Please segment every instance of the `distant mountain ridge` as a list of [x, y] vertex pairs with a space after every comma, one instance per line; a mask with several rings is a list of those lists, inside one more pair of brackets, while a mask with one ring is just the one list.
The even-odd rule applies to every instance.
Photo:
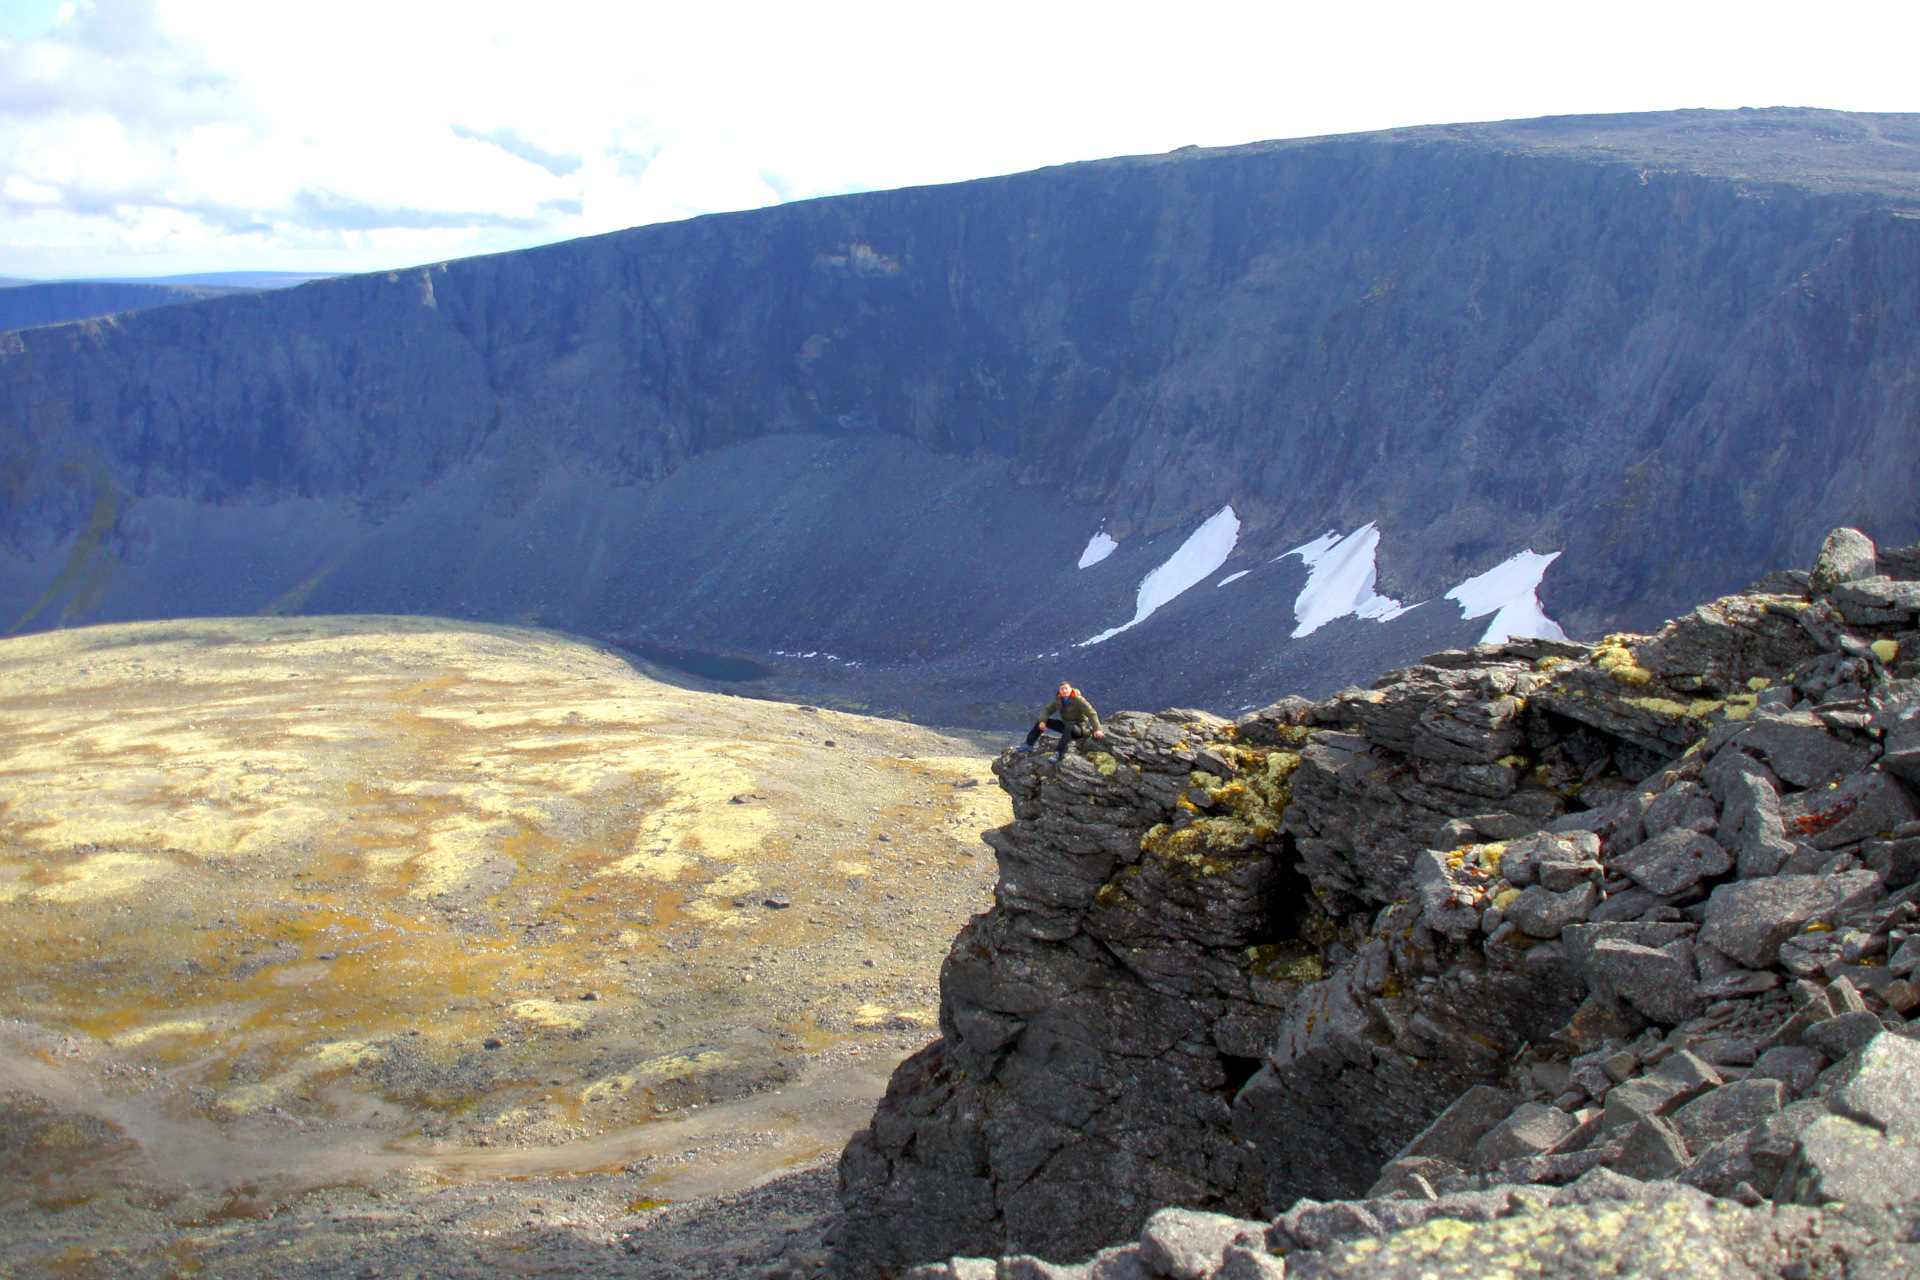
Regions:
[[[1433, 649], [1480, 640], [1502, 617], [1588, 636], [1654, 621], [1810, 554], [1827, 528], [1851, 523], [1894, 545], [1920, 538], [1920, 118], [1780, 108], [1455, 125], [1114, 159], [946, 186], [862, 194], [651, 226], [559, 245], [19, 333], [0, 342], [0, 626], [272, 610], [418, 612], [547, 624], [669, 650], [746, 657], [779, 673], [739, 687], [962, 722], [1004, 722], [1064, 672], [1131, 705], [1242, 706], [1293, 689], [1314, 694]], [[1153, 576], [1226, 510], [1236, 526], [1204, 573]], [[1346, 557], [1339, 572], [1308, 563], [1307, 547]], [[1114, 547], [1081, 567], [1096, 535]]]

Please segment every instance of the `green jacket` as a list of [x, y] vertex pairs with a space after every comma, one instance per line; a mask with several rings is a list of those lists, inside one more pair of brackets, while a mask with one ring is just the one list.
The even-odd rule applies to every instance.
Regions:
[[1057, 697], [1050, 702], [1037, 718], [1042, 722], [1057, 717], [1088, 735], [1101, 730], [1100, 718], [1092, 704], [1078, 692], [1063, 700]]

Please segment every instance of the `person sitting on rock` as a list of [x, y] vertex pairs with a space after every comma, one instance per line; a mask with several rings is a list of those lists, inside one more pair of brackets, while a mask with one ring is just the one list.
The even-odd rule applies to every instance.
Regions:
[[1059, 732], [1060, 738], [1054, 759], [1061, 761], [1073, 739], [1085, 737], [1105, 738], [1096, 709], [1070, 682], [1062, 681], [1058, 687], [1056, 696], [1046, 707], [1027, 736], [1025, 744], [1015, 750], [1031, 753], [1042, 734], [1048, 731]]

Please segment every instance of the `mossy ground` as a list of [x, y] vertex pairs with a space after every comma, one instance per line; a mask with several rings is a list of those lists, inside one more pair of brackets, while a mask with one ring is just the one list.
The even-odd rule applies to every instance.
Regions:
[[[8, 941], [0, 979], [0, 1074], [80, 1115], [116, 1115], [118, 1131], [186, 1153], [171, 1175], [138, 1150], [41, 1169], [34, 1195], [54, 1198], [64, 1177], [85, 1197], [130, 1181], [297, 1189], [421, 1168], [455, 1180], [677, 1163], [672, 1128], [730, 1107], [759, 1155], [731, 1166], [736, 1179], [834, 1148], [860, 1122], [902, 1040], [932, 1035], [936, 973], [948, 938], [988, 898], [992, 863], [977, 834], [1008, 819], [1006, 800], [971, 747], [911, 725], [692, 692], [647, 681], [617, 656], [553, 633], [416, 619], [271, 618], [127, 625], [13, 638], [0, 647], [0, 929]], [[636, 1198], [680, 1198], [671, 1177]], [[704, 1124], [693, 1147], [725, 1137]]]

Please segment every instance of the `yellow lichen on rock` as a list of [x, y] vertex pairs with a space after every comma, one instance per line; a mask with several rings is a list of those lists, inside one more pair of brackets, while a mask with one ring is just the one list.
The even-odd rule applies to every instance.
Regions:
[[1609, 635], [1595, 649], [1592, 661], [1595, 666], [1621, 682], [1637, 686], [1644, 686], [1653, 683], [1652, 673], [1637, 663], [1637, 659], [1627, 644], [1628, 640], [1642, 638], [1637, 636]]
[[1883, 665], [1892, 665], [1899, 656], [1899, 643], [1891, 638], [1882, 638], [1871, 643], [1870, 648]]

